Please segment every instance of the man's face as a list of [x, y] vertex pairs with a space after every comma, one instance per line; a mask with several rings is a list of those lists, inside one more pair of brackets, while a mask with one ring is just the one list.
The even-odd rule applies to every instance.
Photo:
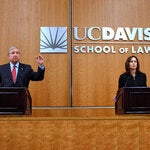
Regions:
[[12, 50], [8, 53], [8, 57], [11, 63], [12, 62], [13, 64], [17, 64], [15, 63], [19, 62], [20, 58], [20, 53], [19, 49], [16, 49], [16, 48]]

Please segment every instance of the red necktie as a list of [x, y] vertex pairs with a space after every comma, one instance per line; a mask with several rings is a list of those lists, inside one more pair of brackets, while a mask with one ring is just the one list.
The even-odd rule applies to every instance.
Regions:
[[16, 66], [13, 66], [12, 73], [13, 82], [15, 83], [16, 79]]

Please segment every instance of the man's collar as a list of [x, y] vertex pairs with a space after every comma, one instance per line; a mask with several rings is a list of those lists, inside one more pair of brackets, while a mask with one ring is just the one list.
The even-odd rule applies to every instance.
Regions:
[[[19, 63], [18, 61], [15, 65], [18, 69], [19, 66]], [[11, 69], [14, 65], [11, 61], [10, 64]]]

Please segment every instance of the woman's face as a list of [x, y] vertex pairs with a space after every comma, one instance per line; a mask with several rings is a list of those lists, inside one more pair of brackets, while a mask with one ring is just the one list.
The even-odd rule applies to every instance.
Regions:
[[137, 67], [137, 59], [134, 57], [132, 57], [129, 63], [129, 68], [132, 69], [136, 69]]

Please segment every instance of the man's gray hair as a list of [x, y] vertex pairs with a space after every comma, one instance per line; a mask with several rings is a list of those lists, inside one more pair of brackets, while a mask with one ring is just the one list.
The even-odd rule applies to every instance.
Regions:
[[13, 46], [9, 48], [8, 53], [9, 54], [11, 50], [16, 49], [20, 50], [15, 46]]

